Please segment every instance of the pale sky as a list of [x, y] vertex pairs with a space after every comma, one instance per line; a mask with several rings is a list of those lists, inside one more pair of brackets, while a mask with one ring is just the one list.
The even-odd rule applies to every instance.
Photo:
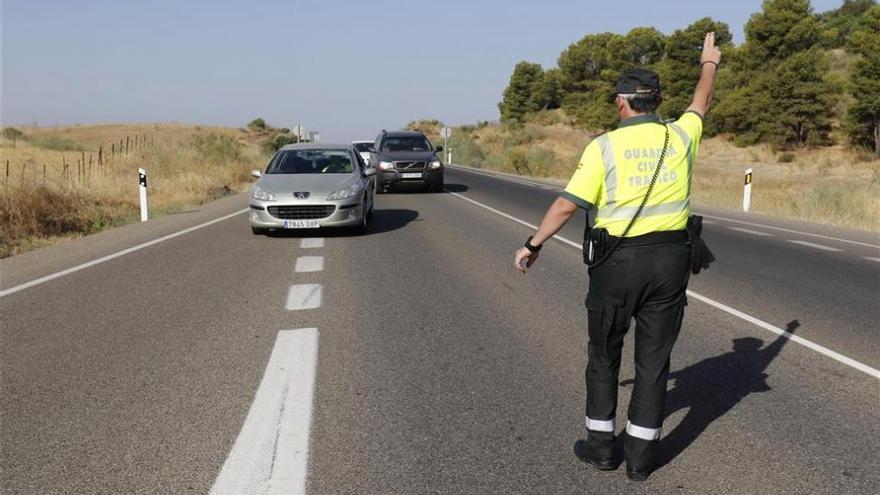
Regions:
[[[652, 26], [667, 34], [707, 15], [730, 24], [738, 44], [743, 40], [742, 27], [750, 15], [760, 9], [761, 0], [727, 1], [631, 1], [623, 3], [564, 0], [521, 2], [500, 0], [394, 1], [274, 0], [231, 1], [219, 0], [2, 0], [2, 82], [0, 115], [3, 125], [172, 121], [241, 127], [258, 115], [277, 127], [291, 127], [298, 122], [321, 132], [323, 141], [373, 138], [381, 128], [398, 128], [417, 118], [435, 118], [452, 125], [498, 119], [497, 105], [514, 65], [521, 60], [539, 62], [546, 68], [554, 66], [560, 51], [587, 34], [605, 31], [624, 33], [636, 26]], [[840, 6], [841, 0], [812, 0], [817, 13]]]

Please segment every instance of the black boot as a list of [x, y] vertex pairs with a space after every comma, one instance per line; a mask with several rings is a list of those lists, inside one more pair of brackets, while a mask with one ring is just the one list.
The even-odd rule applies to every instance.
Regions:
[[650, 476], [654, 469], [655, 461], [659, 447], [659, 440], [654, 440], [650, 441], [636, 438], [624, 433], [624, 451], [627, 464], [626, 471], [627, 476], [630, 480], [637, 481], [644, 481]]
[[612, 432], [598, 432], [588, 431], [588, 435], [586, 440], [577, 440], [574, 446], [575, 455], [582, 461], [600, 470], [608, 471], [617, 469], [620, 463], [613, 454], [614, 436]]

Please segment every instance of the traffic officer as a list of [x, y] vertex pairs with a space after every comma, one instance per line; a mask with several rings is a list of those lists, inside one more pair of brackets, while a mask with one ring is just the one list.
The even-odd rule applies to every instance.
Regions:
[[595, 221], [585, 246], [585, 260], [590, 257], [589, 288], [586, 303], [588, 314], [588, 362], [586, 370], [586, 439], [574, 443], [577, 457], [601, 470], [614, 470], [621, 463], [612, 454], [616, 420], [618, 381], [624, 335], [635, 318], [635, 377], [623, 442], [628, 478], [642, 481], [652, 473], [659, 446], [671, 352], [681, 327], [691, 263], [687, 231], [691, 193], [691, 172], [703, 128], [703, 120], [712, 100], [714, 81], [721, 54], [715, 43], [713, 32], [705, 36], [700, 62], [700, 75], [691, 105], [678, 120], [665, 126], [655, 112], [661, 101], [659, 76], [645, 69], [625, 70], [616, 83], [616, 99], [620, 120], [618, 128], [593, 140], [586, 148], [568, 185], [547, 211], [536, 233], [515, 253], [515, 268], [522, 273], [536, 261], [542, 245], [562, 228], [580, 206], [588, 210]]

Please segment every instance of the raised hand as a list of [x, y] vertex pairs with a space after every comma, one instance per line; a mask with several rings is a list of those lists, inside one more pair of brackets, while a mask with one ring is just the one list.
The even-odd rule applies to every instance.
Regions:
[[700, 59], [701, 64], [705, 62], [711, 62], [719, 65], [721, 58], [721, 51], [715, 44], [715, 32], [710, 32], [705, 35], [703, 47]]

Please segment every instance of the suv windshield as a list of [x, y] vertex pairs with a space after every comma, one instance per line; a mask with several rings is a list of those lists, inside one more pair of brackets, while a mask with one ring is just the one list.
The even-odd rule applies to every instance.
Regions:
[[354, 173], [354, 167], [349, 152], [345, 150], [333, 149], [308, 149], [304, 150], [287, 150], [279, 152], [268, 166], [266, 174], [311, 174]]
[[362, 143], [354, 143], [354, 148], [359, 152], [365, 152], [369, 151], [373, 144], [372, 142], [366, 142]]
[[424, 137], [414, 136], [399, 137], [389, 136], [382, 140], [382, 151], [430, 151], [430, 147], [427, 141]]

